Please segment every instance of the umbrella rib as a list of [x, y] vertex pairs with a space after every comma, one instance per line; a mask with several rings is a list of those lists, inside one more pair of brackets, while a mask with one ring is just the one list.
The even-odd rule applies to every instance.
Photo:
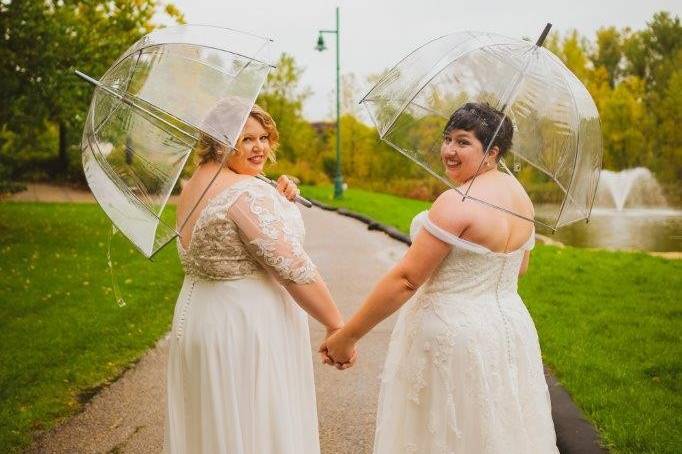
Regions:
[[[249, 67], [254, 60], [249, 60], [245, 66], [241, 69], [237, 75], [238, 76], [239, 75]], [[256, 52], [255, 54], [257, 55], [259, 53], [264, 49], [267, 44], [268, 46], [268, 41], [265, 41], [261, 46]], [[272, 40], [269, 41], [272, 42]]]
[[[204, 197], [217, 178], [220, 172], [216, 172], [204, 189], [199, 197], [197, 201], [186, 216], [184, 220], [177, 230], [179, 236], [179, 232], [182, 230], [189, 220], [191, 216], [197, 208], [200, 202]], [[226, 162], [228, 157], [228, 153], [225, 153], [221, 162], [220, 168], [223, 168]]]
[[[456, 59], [450, 59], [445, 66], [439, 67], [443, 61], [449, 60], [443, 55], [435, 66], [440, 68], [437, 71], [433, 72], [427, 80], [421, 79], [417, 90], [413, 93], [408, 101], [402, 104], [400, 108], [395, 111], [398, 112], [394, 115], [386, 130], [389, 131], [402, 112], [404, 112], [408, 105], [412, 102], [425, 86], [429, 84], [433, 79], [439, 75], [448, 64], [452, 63]], [[492, 44], [485, 46], [481, 45], [465, 52], [458, 56], [457, 59], [460, 59], [469, 54], [485, 47], [487, 48], [508, 45], [505, 43], [499, 43], [497, 44]], [[425, 80], [422, 84], [421, 80]]]
[[[594, 188], [594, 192], [592, 198], [589, 209], [589, 213], [587, 217], [587, 221], [589, 222], [589, 218], [595, 202], [597, 193], [599, 188], [599, 184], [601, 180], [601, 171], [597, 176], [597, 180]], [[601, 169], [603, 165], [603, 154], [602, 150], [600, 150], [599, 167]]]
[[570, 198], [573, 202], [577, 204], [575, 200], [568, 192], [564, 185], [553, 175], [547, 172], [541, 168], [531, 161], [526, 158], [521, 154], [516, 153], [512, 152], [515, 156], [521, 159], [525, 162], [538, 170], [549, 177], [566, 195], [566, 197]]
[[432, 113], [441, 117], [447, 120], [449, 116], [442, 114], [444, 113], [439, 112], [434, 109], [429, 108], [422, 105], [413, 101], [410, 104], [414, 105], [428, 112]]
[[[126, 78], [127, 80], [126, 88], [126, 92], [128, 91], [132, 79], [132, 75], [141, 57], [141, 52], [139, 52], [137, 58], [135, 62], [131, 67]], [[98, 133], [101, 128], [119, 109], [122, 103], [119, 103], [107, 116], [106, 118], [101, 121], [99, 125], [94, 129], [94, 133]], [[109, 70], [107, 72], [115, 70], [119, 64], [116, 64]]]
[[164, 177], [169, 177], [168, 173], [160, 167], [155, 164], [151, 160], [146, 158], [143, 154], [137, 152], [130, 146], [126, 145], [126, 150], [130, 150], [142, 163]]
[[[239, 74], [233, 75], [222, 68], [212, 64], [210, 64], [194, 58], [190, 58], [184, 55], [178, 54], [180, 55], [175, 55], [175, 57], [186, 60], [186, 61], [198, 63], [208, 68], [210, 68], [221, 74], [225, 75], [231, 78], [236, 78]], [[239, 70], [240, 73], [246, 69], [254, 60], [249, 60], [244, 67]], [[160, 47], [163, 45], [155, 45], [153, 46], [149, 46], [144, 49], [150, 49], [154, 47]], [[159, 55], [164, 52], [156, 52], [155, 50], [154, 54]], [[198, 45], [194, 47], [199, 47]]]
[[[100, 163], [100, 168], [113, 180], [117, 180], [124, 184], [121, 186], [115, 185], [116, 188], [124, 192], [124, 195], [128, 195], [135, 203], [140, 208], [146, 211], [171, 230], [176, 231], [160, 219], [160, 217], [146, 206], [144, 203], [134, 192], [130, 191], [120, 177], [114, 172], [112, 173], [107, 166], [102, 166]], [[99, 161], [98, 155], [103, 156], [101, 150], [96, 142], [93, 143], [91, 135], [87, 135], [91, 149], [98, 149], [96, 155], [93, 151], [93, 157]], [[118, 230], [126, 231], [122, 229], [117, 225]]]
[[[408, 54], [400, 60], [384, 74], [384, 77], [396, 68], [407, 59], [426, 46], [434, 42], [444, 38], [449, 35], [446, 34], [432, 39], [417, 48]], [[361, 105], [366, 99], [374, 90], [374, 89], [380, 85], [381, 80], [379, 80], [372, 89], [371, 89], [363, 96], [359, 102]]]
[[[561, 209], [557, 218], [557, 224], [559, 223], [565, 207], [566, 201], [569, 197], [577, 208], [578, 205], [574, 198], [570, 195], [569, 191], [573, 186], [578, 160], [578, 154], [576, 153], [568, 189], [565, 191], [567, 197], [563, 200]], [[567, 86], [573, 105], [576, 117], [579, 115], [577, 103], [573, 92], [570, 88], [570, 85], [566, 79], [564, 71], [560, 71], [559, 73]], [[576, 150], [579, 150], [580, 142], [580, 125], [578, 124], [576, 128]], [[589, 213], [582, 212], [583, 216], [589, 219]], [[553, 62], [556, 66], [556, 62]]]
[[[131, 244], [141, 253], [146, 256], [151, 260], [162, 248], [179, 235], [178, 231], [174, 228], [171, 227], [152, 211], [138, 198], [136, 194], [130, 191], [124, 191], [125, 194], [129, 194], [140, 208], [150, 213], [162, 224], [173, 233], [160, 247], [155, 250], [152, 248], [151, 253], [146, 252], [135, 243], [131, 241]], [[121, 180], [116, 174], [108, 170], [106, 166], [99, 166], [111, 178]], [[91, 148], [96, 147], [99, 151], [99, 146], [92, 143], [92, 136], [88, 134], [87, 139], [90, 144]], [[115, 225], [117, 229], [125, 232], [125, 230], [115, 223], [113, 219], [110, 216], [111, 223]], [[93, 195], [100, 206], [104, 206], [103, 202], [97, 199], [96, 195], [93, 191]], [[96, 160], [99, 160], [92, 151], [91, 153]], [[122, 188], [116, 184], [116, 188], [120, 189]], [[101, 155], [101, 150], [97, 153]]]
[[[396, 144], [387, 139], [382, 139], [387, 143], [393, 147], [399, 152], [417, 164], [433, 176], [444, 183], [449, 186], [459, 194], [462, 195], [462, 193], [458, 188], [452, 187], [450, 182], [434, 171], [425, 164], [415, 159], [411, 155]], [[469, 199], [486, 205], [492, 208], [500, 210], [535, 224], [539, 224], [553, 231], [557, 230], [541, 221], [534, 219], [532, 219], [491, 203], [466, 194], [463, 199]]]
[[[493, 143], [497, 136], [506, 118], [508, 118], [507, 113], [506, 113], [512, 100], [516, 95], [530, 64], [530, 56], [526, 55], [526, 61], [522, 69], [519, 73], [516, 80], [511, 84], [511, 88], [504, 101], [501, 111], [503, 115], [501, 120], [486, 147], [483, 158], [480, 163], [473, 178], [471, 179], [463, 197], [467, 197], [471, 188], [481, 169], [485, 160], [489, 153]], [[525, 52], [528, 54], [536, 47], [532, 47]]]
[[[186, 137], [188, 137], [195, 141], [199, 141], [199, 138], [171, 123], [154, 113], [136, 103], [138, 101], [147, 102], [136, 96], [129, 94], [122, 94], [85, 74], [77, 70], [76, 69], [76, 74], [87, 81], [111, 94], [130, 106], [143, 112], [164, 124], [170, 127]], [[155, 106], [156, 109], [181, 123], [189, 126], [194, 129], [198, 129], [166, 111]]]
[[[100, 166], [109, 176], [112, 179], [116, 179], [123, 184], [124, 191], [128, 193], [145, 209], [151, 213], [161, 221], [160, 217], [156, 216], [156, 215], [145, 203], [140, 197], [130, 190], [120, 176], [115, 172], [111, 172], [109, 166]], [[94, 135], [89, 133], [87, 136], [88, 143], [90, 144], [91, 149], [97, 148], [97, 155], [92, 154], [96, 157], [95, 158], [99, 160], [98, 156], [106, 160], [97, 140], [93, 141]], [[117, 185], [118, 189], [121, 187]]]
[[133, 50], [122, 55], [115, 63], [116, 64], [133, 54], [135, 52], [142, 51], [153, 47], [162, 46], [179, 45], [191, 47], [197, 47], [205, 49], [210, 49], [231, 54], [242, 58], [257, 62], [268, 67], [275, 69], [276, 65], [271, 64], [256, 58], [250, 57], [241, 53], [209, 45], [175, 42], [166, 42], [162, 43], [153, 43]]
[[[257, 38], [270, 42], [273, 42], [273, 39], [267, 36], [260, 35], [252, 32], [239, 30], [229, 27], [225, 26], [221, 26], [209, 24], [203, 23], [205, 24], [192, 24], [191, 27], [199, 27], [212, 28], [231, 31]], [[186, 27], [186, 25], [176, 25], [168, 28]]]
[[[192, 24], [191, 27], [202, 27], [223, 30], [227, 30], [241, 34], [244, 34], [270, 43], [274, 42], [272, 38], [265, 36], [232, 28], [231, 27], [219, 26], [208, 24]], [[206, 45], [183, 43], [175, 43], [168, 42], [164, 43], [155, 43], [151, 45], [179, 44], [192, 45], [214, 49], [232, 53], [236, 55], [243, 56], [241, 54], [224, 49]], [[121, 60], [135, 52], [150, 46], [146, 46], [142, 47], [128, 49], [128, 51], [117, 60]], [[166, 27], [165, 30], [170, 30], [182, 27], [187, 27], [187, 25], [175, 25], [177, 26]], [[260, 62], [274, 68], [276, 68], [276, 65], [272, 65], [265, 62]], [[245, 55], [244, 58], [254, 59]]]

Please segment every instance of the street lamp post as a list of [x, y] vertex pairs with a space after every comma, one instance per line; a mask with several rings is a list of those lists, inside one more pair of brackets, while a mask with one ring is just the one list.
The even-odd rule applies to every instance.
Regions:
[[323, 34], [327, 33], [331, 34], [335, 34], [336, 38], [336, 168], [334, 180], [334, 199], [342, 198], [343, 190], [343, 179], [341, 171], [340, 138], [341, 134], [340, 121], [340, 48], [339, 44], [340, 40], [340, 30], [339, 7], [336, 7], [336, 29], [332, 30], [319, 30], [318, 40], [315, 49], [321, 52], [327, 49], [324, 41]]

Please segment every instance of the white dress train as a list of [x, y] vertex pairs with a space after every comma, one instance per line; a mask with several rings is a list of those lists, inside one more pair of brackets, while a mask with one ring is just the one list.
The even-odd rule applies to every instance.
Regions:
[[548, 391], [544, 376], [537, 334], [532, 320], [517, 292], [518, 271], [525, 251], [534, 247], [533, 235], [520, 250], [509, 253], [494, 253], [486, 248], [459, 238], [440, 228], [429, 219], [426, 211], [415, 217], [411, 229], [412, 238], [422, 228], [452, 246], [452, 250], [429, 280], [401, 310], [393, 332], [382, 378], [374, 450], [374, 454], [541, 454], [558, 453]]
[[316, 269], [301, 247], [305, 230], [298, 209], [269, 186], [253, 177], [238, 182], [210, 201], [197, 219], [187, 251], [178, 246], [186, 277], [176, 304], [172, 326], [167, 374], [167, 397], [164, 452], [171, 454], [189, 453], [262, 454], [319, 454], [318, 427], [311, 352], [307, 315], [291, 298], [277, 280], [291, 280], [298, 283], [310, 282], [316, 277]]

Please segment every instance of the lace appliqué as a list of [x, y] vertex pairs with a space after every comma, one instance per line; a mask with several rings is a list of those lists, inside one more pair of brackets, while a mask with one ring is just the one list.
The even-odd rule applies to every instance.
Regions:
[[[508, 253], [497, 253], [459, 239], [451, 241], [452, 250], [429, 279], [402, 309], [392, 335], [382, 381], [381, 408], [401, 410], [399, 419], [386, 411], [379, 414], [376, 434], [378, 454], [397, 452], [424, 452], [446, 454], [457, 452], [557, 453], [536, 331], [517, 291], [518, 272], [525, 252], [533, 247], [531, 237], [522, 248]], [[426, 222], [423, 215], [415, 218], [411, 230], [416, 235]]]
[[[287, 206], [288, 202], [274, 192], [268, 194], [258, 193], [250, 193], [243, 195], [247, 200], [237, 201], [230, 215], [238, 225], [242, 239], [252, 253], [264, 266], [274, 271], [275, 275], [281, 280], [294, 282], [298, 284], [306, 284], [314, 281], [317, 276], [317, 269], [305, 252], [301, 244], [304, 235], [304, 231], [299, 212], [293, 205]], [[243, 204], [248, 204], [248, 209], [244, 209]]]
[[[186, 250], [177, 242], [178, 251], [185, 273], [194, 278], [209, 280], [232, 280], [245, 278], [263, 271], [264, 266], [285, 272], [282, 278], [292, 280], [299, 283], [312, 281], [316, 275], [315, 267], [305, 253], [301, 245], [305, 234], [303, 223], [298, 209], [282, 197], [270, 186], [254, 178], [241, 180], [219, 194], [207, 204], [194, 225], [191, 241]], [[233, 218], [229, 215], [231, 208], [241, 197], [248, 197], [250, 208], [244, 212], [251, 215], [253, 227], [250, 240], [245, 241], [241, 230]], [[285, 255], [276, 253], [277, 239], [289, 245], [289, 253]], [[249, 241], [259, 239], [253, 245]], [[255, 203], [266, 200], [264, 204]]]

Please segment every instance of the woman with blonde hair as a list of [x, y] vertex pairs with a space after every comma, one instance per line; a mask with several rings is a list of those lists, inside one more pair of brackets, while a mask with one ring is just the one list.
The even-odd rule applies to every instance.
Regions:
[[[200, 162], [197, 169], [183, 188], [178, 205], [178, 219], [190, 218], [181, 228], [178, 249], [186, 277], [176, 305], [172, 327], [167, 375], [167, 403], [164, 451], [170, 453], [287, 454], [319, 454], [318, 427], [307, 314], [321, 322], [330, 334], [342, 327], [342, 318], [323, 280], [303, 248], [304, 226], [298, 209], [290, 202], [298, 193], [297, 187], [286, 178], [280, 178], [277, 190], [257, 178], [268, 159], [273, 159], [278, 143], [278, 132], [271, 115], [254, 105], [233, 151], [213, 140], [203, 137], [196, 151]], [[230, 114], [214, 110], [208, 117]]]

